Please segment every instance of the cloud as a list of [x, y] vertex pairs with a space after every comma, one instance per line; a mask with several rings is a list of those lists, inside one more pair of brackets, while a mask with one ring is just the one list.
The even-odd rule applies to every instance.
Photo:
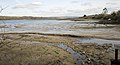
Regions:
[[65, 14], [66, 12], [67, 14], [66, 8], [58, 7], [53, 7], [55, 8], [50, 8], [46, 10], [47, 9], [41, 9], [34, 11], [32, 11], [36, 14], [38, 14], [44, 16], [61, 16]]
[[46, 10], [42, 10], [36, 11], [36, 13], [40, 13], [41, 11], [41, 13], [50, 14], [63, 14], [67, 11], [65, 9], [61, 8], [57, 7], [59, 8], [55, 7], [57, 8], [53, 8]]
[[107, 5], [117, 5], [117, 3], [109, 2], [107, 3], [105, 4]]
[[[85, 14], [88, 15], [93, 14], [97, 14], [98, 12], [98, 14], [102, 12], [102, 9], [106, 7], [108, 10], [108, 12], [115, 11], [119, 9], [120, 9], [120, 6], [118, 1], [120, 1], [120, 0], [107, 0], [105, 1], [101, 0], [103, 1], [95, 0], [97, 1], [91, 0], [83, 0], [85, 1], [79, 0], [60, 0], [62, 1], [56, 0], [51, 0], [53, 1], [47, 0], [48, 1], [42, 0], [32, 0], [32, 3], [30, 0], [29, 2], [27, 1], [25, 2], [21, 0], [22, 1], [19, 0], [15, 0], [17, 1], [21, 1], [20, 2], [18, 2], [12, 6], [13, 8], [12, 10], [10, 7], [11, 11], [12, 11], [16, 12], [14, 13], [20, 15], [20, 14], [27, 15], [31, 15], [29, 14], [33, 15], [46, 16], [60, 16], [64, 15], [67, 16], [74, 15], [78, 16], [76, 15], [80, 16]], [[18, 3], [20, 4], [17, 4]]]
[[78, 14], [82, 15], [87, 14], [87, 15], [91, 14], [95, 14], [100, 13], [102, 12], [101, 8], [93, 8], [89, 9], [90, 8], [82, 10], [80, 9], [71, 9], [66, 11], [70, 14], [77, 14], [78, 16]]
[[25, 8], [28, 9], [38, 8], [43, 4], [40, 2], [31, 2], [33, 3], [22, 4], [18, 4], [13, 7], [13, 9]]
[[74, 0], [69, 3], [79, 3], [81, 1], [77, 0]]
[[82, 3], [81, 6], [91, 6], [93, 5], [89, 2], [85, 2], [87, 3]]
[[112, 1], [120, 1], [120, 0], [109, 0]]

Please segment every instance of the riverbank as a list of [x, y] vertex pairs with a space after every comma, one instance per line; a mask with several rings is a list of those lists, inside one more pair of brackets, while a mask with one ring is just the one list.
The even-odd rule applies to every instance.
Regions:
[[97, 19], [93, 19], [90, 17], [40, 17], [26, 16], [0, 16], [0, 20], [66, 20], [70, 21], [68, 20], [73, 21], [80, 21], [93, 20], [99, 20]]
[[[110, 33], [110, 32], [101, 32], [101, 33], [99, 32], [99, 33], [89, 33], [89, 34], [55, 34], [55, 33], [38, 33], [38, 32], [11, 32], [11, 33], [0, 33], [0, 35], [5, 34], [6, 35], [6, 34], [37, 34], [37, 35], [47, 35], [47, 36], [63, 36], [63, 37], [75, 37], [75, 38], [96, 38], [96, 39], [106, 39], [106, 40], [120, 40], [120, 38], [119, 35], [118, 35], [118, 37], [117, 36], [114, 37], [113, 35], [117, 33], [114, 33], [114, 34]], [[112, 34], [112, 35], [109, 35], [109, 34]], [[118, 34], [119, 34], [119, 33]], [[96, 35], [95, 34], [96, 34]]]
[[110, 20], [101, 20], [96, 24], [107, 24], [105, 25], [110, 24], [120, 24], [120, 21]]
[[74, 65], [75, 62], [70, 54], [63, 50], [53, 46], [49, 44], [42, 44], [26, 43], [20, 43], [13, 41], [15, 42], [5, 41], [4, 42], [5, 45], [1, 47], [0, 48], [0, 65]]
[[[0, 45], [0, 57], [1, 61], [0, 64], [8, 65], [13, 64], [17, 65], [22, 64], [28, 65], [30, 64], [34, 65], [39, 64], [37, 65], [46, 64], [52, 65], [53, 64], [62, 65], [66, 64], [67, 65], [77, 65], [79, 63], [86, 64], [86, 65], [90, 63], [97, 65], [101, 64], [104, 65], [109, 65], [110, 63], [110, 59], [114, 59], [114, 48], [113, 44], [106, 44], [88, 43], [76, 43], [78, 37], [74, 38], [76, 37], [62, 36], [43, 35], [37, 34], [5, 34], [4, 38], [5, 37], [6, 39], [1, 42]], [[114, 45], [120, 46], [120, 44], [116, 44]], [[62, 48], [61, 46], [62, 43]], [[9, 63], [4, 63], [7, 62]], [[72, 54], [76, 54], [74, 55]], [[24, 62], [23, 60], [24, 58]], [[69, 48], [66, 48], [67, 47]], [[70, 50], [72, 51], [69, 51]], [[76, 55], [77, 54], [77, 57]]]
[[[80, 44], [67, 44], [67, 45], [79, 53], [83, 55], [85, 55], [86, 58], [84, 59], [83, 63], [87, 65], [87, 63], [93, 65], [110, 65], [111, 64], [110, 60], [113, 59], [114, 59], [114, 48], [112, 44], [101, 44], [91, 43], [87, 44], [84, 43]], [[120, 45], [119, 43], [118, 45]], [[119, 54], [120, 56], [120, 53]]]

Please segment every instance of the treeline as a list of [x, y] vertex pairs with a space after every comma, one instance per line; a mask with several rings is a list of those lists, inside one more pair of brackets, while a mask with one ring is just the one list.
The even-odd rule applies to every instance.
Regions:
[[102, 14], [96, 15], [92, 18], [95, 19], [100, 19], [100, 22], [98, 23], [102, 23], [106, 24], [104, 23], [109, 24], [120, 24], [120, 10], [116, 12], [112, 12], [111, 14]]
[[22, 17], [18, 16], [0, 16], [0, 20], [57, 20], [61, 18], [55, 17], [38, 17], [26, 16], [20, 16]]
[[95, 15], [94, 18], [97, 19], [105, 19], [105, 20], [109, 19], [114, 20], [118, 20], [120, 17], [120, 9], [119, 11], [111, 13], [112, 14], [103, 14]]

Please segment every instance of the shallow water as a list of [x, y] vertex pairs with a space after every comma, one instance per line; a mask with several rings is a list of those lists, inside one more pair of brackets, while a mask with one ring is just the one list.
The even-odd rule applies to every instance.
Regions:
[[74, 42], [77, 43], [91, 43], [104, 44], [120, 44], [120, 40], [108, 40], [102, 39], [90, 38], [79, 38], [78, 41]]
[[82, 62], [85, 62], [83, 60], [87, 59], [86, 58], [86, 56], [84, 55], [82, 55], [76, 52], [71, 48], [63, 44], [59, 44], [58, 47], [63, 49], [70, 53], [73, 57], [76, 62], [76, 65], [82, 65]]
[[[111, 35], [111, 39], [114, 34], [114, 36], [114, 37], [118, 37], [118, 38], [120, 37], [120, 33], [119, 29], [120, 31], [119, 25], [109, 25], [109, 27], [105, 27], [105, 25], [101, 25], [101, 24], [96, 26], [95, 28], [94, 25], [95, 24], [88, 24], [85, 22], [99, 22], [94, 20], [88, 21], [76, 21], [60, 20], [4, 20], [5, 24], [8, 27], [3, 29], [5, 29], [5, 32], [36, 32], [45, 33], [60, 34], [67, 34], [84, 35], [88, 34], [86, 35], [90, 34], [95, 35], [93, 34], [104, 32], [110, 32], [110, 34], [108, 33], [109, 34], [104, 34], [100, 35], [105, 37], [106, 35], [109, 36]], [[81, 38], [75, 43], [102, 43], [100, 44], [105, 43], [120, 44], [120, 40], [116, 41], [117, 40], [106, 40], [102, 39], [88, 38]], [[3, 21], [0, 20], [0, 26], [4, 25]], [[2, 28], [0, 28], [0, 33], [3, 32], [4, 32]], [[112, 32], [115, 33], [113, 34], [112, 35]]]
[[[92, 29], [87, 29], [87, 30], [84, 28], [89, 28], [89, 26], [95, 26], [92, 24], [89, 25], [84, 22], [98, 22], [96, 21], [91, 21], [93, 20], [89, 21], [76, 21], [78, 22], [74, 21], [70, 21], [66, 20], [68, 21], [62, 20], [4, 20], [5, 24], [2, 22], [4, 21], [0, 21], [0, 25], [6, 25], [8, 27], [4, 29], [7, 31], [5, 32], [37, 32], [52, 33], [68, 33], [72, 34], [82, 32], [89, 32], [89, 31], [93, 32]], [[98, 30], [93, 30], [95, 31], [99, 31], [103, 29], [96, 29]]]

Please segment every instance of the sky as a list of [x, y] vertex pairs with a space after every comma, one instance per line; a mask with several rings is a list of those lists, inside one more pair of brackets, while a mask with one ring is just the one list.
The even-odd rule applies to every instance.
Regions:
[[0, 0], [0, 7], [4, 8], [7, 7], [6, 9], [2, 11], [0, 15], [7, 16], [40, 16], [47, 17], [54, 16], [52, 17], [59, 16], [78, 16], [89, 15], [102, 13], [103, 8], [107, 8], [108, 9], [108, 13], [110, 13], [114, 11], [120, 10], [120, 0]]

